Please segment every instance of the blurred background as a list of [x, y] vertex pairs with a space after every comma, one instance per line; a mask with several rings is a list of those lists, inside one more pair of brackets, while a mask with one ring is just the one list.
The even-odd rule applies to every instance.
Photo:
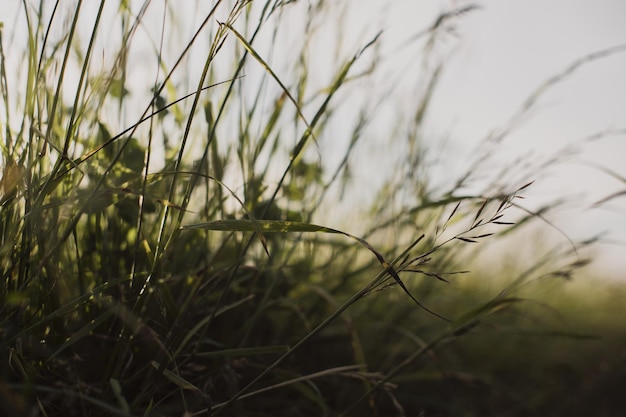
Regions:
[[[602, 0], [597, 2], [560, 0], [548, 1], [485, 1], [473, 3], [478, 8], [470, 10], [451, 27], [447, 35], [436, 40], [437, 57], [432, 60], [443, 62], [442, 74], [425, 121], [425, 142], [433, 147], [445, 142], [445, 156], [438, 159], [435, 178], [443, 182], [453, 180], [465, 169], [482, 142], [513, 126], [498, 148], [497, 161], [505, 166], [523, 157], [537, 163], [525, 172], [527, 181], [536, 181], [526, 194], [525, 206], [535, 211], [548, 201], [562, 198], [566, 203], [547, 215], [548, 219], [575, 240], [604, 236], [597, 252], [598, 267], [610, 269], [612, 277], [621, 278], [626, 267], [626, 194], [595, 207], [595, 203], [626, 189], [626, 28], [623, 23], [626, 15], [626, 3], [616, 0]], [[354, 26], [352, 43], [357, 44], [365, 32], [372, 37], [381, 26], [384, 30], [381, 41], [394, 51], [434, 21], [441, 11], [470, 6], [467, 2], [370, 1], [367, 8], [360, 2], [350, 2], [345, 14]], [[419, 75], [422, 70], [410, 48], [398, 49], [395, 71], [404, 87], [419, 83]], [[523, 114], [522, 105], [543, 86], [547, 87], [530, 112]], [[410, 100], [412, 88], [394, 92], [402, 100]], [[553, 229], [544, 239], [562, 239], [561, 234]], [[559, 161], [547, 168], [540, 165], [553, 158]], [[362, 176], [368, 175], [368, 167], [363, 167]]]

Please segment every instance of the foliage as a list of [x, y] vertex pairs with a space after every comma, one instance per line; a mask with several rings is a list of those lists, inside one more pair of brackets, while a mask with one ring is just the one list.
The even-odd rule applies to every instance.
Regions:
[[[194, 32], [182, 47], [174, 42], [190, 17], [171, 9], [153, 10], [149, 3], [136, 10], [129, 1], [111, 5], [24, 3], [19, 13], [28, 36], [17, 80], [8, 74], [2, 49], [3, 166], [0, 223], [2, 285], [0, 289], [1, 411], [7, 416], [202, 415], [572, 415], [586, 408], [577, 400], [553, 406], [572, 387], [572, 375], [590, 381], [583, 389], [591, 403], [602, 387], [623, 385], [623, 378], [605, 368], [620, 365], [609, 360], [598, 369], [582, 368], [578, 358], [551, 360], [592, 334], [565, 329], [548, 306], [528, 301], [527, 284], [538, 279], [553, 282], [584, 266], [572, 246], [529, 262], [525, 271], [500, 280], [503, 289], [494, 294], [471, 282], [464, 263], [481, 251], [482, 242], [506, 234], [516, 235], [539, 215], [521, 210], [520, 199], [530, 180], [469, 195], [461, 190], [479, 166], [475, 165], [448, 191], [432, 190], [420, 127], [439, 78], [439, 68], [425, 75], [428, 86], [414, 105], [413, 116], [391, 135], [406, 135], [408, 149], [368, 207], [350, 205], [351, 166], [358, 163], [356, 151], [378, 107], [360, 109], [343, 156], [333, 165], [325, 160], [339, 148], [328, 148], [332, 129], [344, 117], [336, 110], [374, 74], [379, 65], [378, 36], [367, 40], [346, 59], [338, 56], [334, 74], [320, 86], [310, 79], [315, 69], [310, 50], [318, 20], [332, 9], [324, 2], [216, 2], [207, 9], [196, 3]], [[325, 210], [340, 203], [364, 218], [362, 235], [326, 226]], [[285, 41], [285, 24], [306, 8], [303, 37], [291, 39], [299, 52], [282, 63], [276, 46]], [[473, 6], [445, 12], [415, 40], [428, 55], [435, 37]], [[146, 52], [136, 45], [148, 45], [158, 71], [153, 84], [132, 71]], [[618, 395], [613, 389], [597, 407], [609, 411]], [[161, 30], [141, 35], [142, 26], [152, 27], [160, 16]], [[548, 371], [563, 390], [542, 380]], [[605, 347], [585, 345], [584, 357]], [[529, 361], [535, 367], [517, 379]], [[538, 320], [548, 310], [553, 320]]]

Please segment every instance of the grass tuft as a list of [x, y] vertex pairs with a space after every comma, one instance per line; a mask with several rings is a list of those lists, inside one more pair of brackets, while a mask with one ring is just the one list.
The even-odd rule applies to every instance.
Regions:
[[[592, 296], [569, 286], [575, 274], [584, 273], [589, 261], [579, 254], [594, 242], [569, 241], [499, 270], [494, 265], [501, 255], [491, 250], [509, 236], [525, 243], [527, 227], [536, 223], [554, 229], [546, 215], [557, 203], [532, 211], [522, 203], [535, 178], [518, 171], [514, 181], [503, 185], [499, 176], [482, 192], [468, 192], [501, 137], [489, 139], [487, 149], [448, 190], [433, 186], [423, 126], [442, 75], [442, 63], [423, 73], [422, 91], [389, 133], [403, 153], [387, 167], [384, 159], [397, 151], [389, 145], [374, 160], [372, 176], [384, 176], [368, 191], [372, 204], [361, 203], [353, 169], [364, 161], [368, 135], [389, 108], [392, 94], [359, 103], [355, 98], [385, 71], [381, 31], [344, 54], [338, 44], [331, 72], [319, 75], [314, 50], [325, 39], [319, 25], [336, 11], [327, 2], [216, 1], [209, 5], [199, 1], [180, 11], [171, 4], [21, 2], [14, 21], [0, 25], [0, 105], [2, 110], [0, 204], [0, 411], [6, 416], [182, 416], [533, 415], [610, 415], [622, 398], [624, 333], [616, 318], [622, 307], [612, 293]], [[427, 64], [434, 61], [438, 38], [477, 6], [446, 10], [402, 47], [418, 46]], [[584, 64], [623, 50], [620, 46], [585, 57], [545, 83], [521, 106], [525, 115], [544, 91]], [[598, 318], [582, 314], [574, 307], [580, 299]], [[351, 215], [339, 223], [330, 213], [346, 209]], [[609, 299], [616, 312], [609, 315], [597, 304]], [[305, 24], [294, 31], [293, 20], [303, 14]], [[622, 196], [621, 190], [597, 204]]]

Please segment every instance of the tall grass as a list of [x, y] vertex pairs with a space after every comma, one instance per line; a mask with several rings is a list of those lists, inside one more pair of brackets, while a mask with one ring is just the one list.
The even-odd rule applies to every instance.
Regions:
[[[420, 130], [441, 70], [425, 71], [421, 95], [398, 121], [398, 130], [387, 134], [406, 139], [406, 151], [375, 191], [371, 208], [356, 202], [349, 167], [359, 163], [358, 151], [373, 120], [389, 101], [365, 103], [348, 117], [340, 111], [375, 76], [382, 63], [377, 34], [347, 54], [335, 56], [330, 77], [318, 75], [312, 48], [319, 22], [334, 11], [326, 2], [217, 1], [210, 5], [196, 2], [191, 13], [172, 4], [132, 3], [22, 3], [16, 25], [2, 30], [2, 190], [0, 213], [2, 283], [0, 287], [1, 411], [7, 416], [106, 415], [463, 415], [520, 410], [515, 416], [543, 409], [550, 400], [529, 404], [510, 394], [516, 390], [523, 395], [527, 386], [502, 387], [478, 353], [483, 346], [501, 342], [499, 330], [507, 328], [518, 338], [531, 328], [543, 337], [587, 338], [588, 334], [562, 330], [557, 320], [540, 328], [518, 318], [538, 314], [523, 292], [535, 280], [569, 276], [586, 263], [574, 255], [577, 244], [569, 243], [523, 265], [526, 269], [502, 281], [498, 292], [483, 293], [470, 283], [466, 263], [481, 251], [481, 242], [516, 233], [542, 214], [524, 211], [521, 200], [533, 177], [474, 194], [462, 193], [465, 183], [480, 169], [481, 158], [449, 190], [434, 192]], [[413, 41], [431, 58], [434, 37], [474, 7], [446, 11]], [[329, 208], [341, 205], [364, 219], [329, 225]], [[298, 17], [305, 23], [292, 37], [285, 27]], [[339, 139], [334, 131], [340, 125], [349, 133]], [[485, 385], [498, 391], [489, 396]]]

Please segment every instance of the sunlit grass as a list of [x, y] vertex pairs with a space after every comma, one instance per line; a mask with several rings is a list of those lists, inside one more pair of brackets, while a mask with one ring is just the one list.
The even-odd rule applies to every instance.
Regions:
[[[591, 381], [582, 392], [591, 404], [598, 391], [622, 378], [610, 368], [620, 365], [624, 339], [618, 320], [599, 306], [615, 294], [586, 297], [568, 284], [573, 275], [588, 264], [580, 252], [586, 245], [563, 238], [560, 247], [543, 249], [512, 267], [493, 268], [485, 242], [499, 243], [502, 235], [524, 240], [526, 225], [538, 222], [551, 229], [543, 214], [524, 209], [523, 198], [535, 178], [520, 171], [521, 181], [489, 187], [482, 193], [468, 194], [466, 184], [481, 172], [480, 156], [448, 190], [433, 190], [421, 127], [440, 78], [440, 67], [424, 76], [426, 87], [388, 135], [401, 137], [406, 148], [391, 169], [372, 168], [384, 185], [371, 191], [371, 207], [355, 202], [350, 166], [360, 163], [359, 147], [378, 112], [384, 112], [390, 97], [356, 108], [348, 120], [341, 111], [381, 67], [378, 34], [345, 55], [334, 56], [333, 76], [320, 82], [308, 45], [316, 39], [315, 23], [333, 10], [322, 1], [307, 8], [298, 2], [216, 2], [209, 6], [197, 4], [192, 18], [170, 7], [91, 4], [53, 6], [42, 1], [20, 8], [24, 48], [10, 50], [21, 69], [18, 74], [6, 70], [6, 26], [2, 33], [2, 191], [0, 209], [2, 284], [0, 291], [0, 347], [2, 351], [0, 409], [5, 415], [238, 415], [506, 415], [589, 415], [578, 399], [556, 406], [554, 401], [573, 389], [574, 376]], [[414, 40], [429, 59], [438, 32], [474, 8], [464, 7], [446, 12]], [[292, 41], [301, 45], [296, 54], [285, 54], [275, 50], [290, 16], [306, 14], [307, 19]], [[342, 153], [328, 143], [338, 123], [349, 124]], [[340, 225], [328, 224], [333, 206], [354, 214]], [[609, 409], [618, 397], [607, 391], [598, 409]], [[592, 368], [584, 365], [597, 355], [614, 355]], [[580, 299], [591, 314], [580, 314]], [[149, 66], [152, 76], [134, 69]], [[598, 342], [605, 336], [615, 345]]]

